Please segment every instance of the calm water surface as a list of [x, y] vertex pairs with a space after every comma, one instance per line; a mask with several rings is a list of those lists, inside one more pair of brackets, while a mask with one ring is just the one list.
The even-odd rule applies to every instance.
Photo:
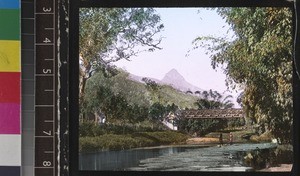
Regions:
[[208, 147], [206, 146], [171, 146], [167, 147], [147, 148], [127, 150], [117, 151], [107, 151], [92, 153], [79, 153], [79, 164], [80, 170], [105, 170], [122, 171], [126, 170], [137, 171], [222, 171], [247, 171], [253, 169], [244, 165], [242, 160], [246, 151], [258, 149], [267, 149], [275, 147], [275, 144], [267, 143], [263, 144], [237, 144], [219, 147], [215, 146]]
[[80, 170], [115, 170], [113, 171], [120, 170], [125, 170], [129, 168], [138, 166], [140, 163], [140, 161], [149, 158], [155, 158], [160, 156], [173, 154], [183, 152], [190, 150], [203, 148], [208, 146], [184, 146], [176, 147], [172, 146], [170, 147], [166, 147], [146, 148], [136, 149], [117, 151], [107, 151], [91, 153], [79, 153], [79, 164]]

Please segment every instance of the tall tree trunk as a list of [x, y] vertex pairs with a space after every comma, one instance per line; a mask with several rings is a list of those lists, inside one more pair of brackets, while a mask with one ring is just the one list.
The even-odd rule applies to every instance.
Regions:
[[[87, 80], [92, 76], [90, 74], [91, 70], [91, 66], [89, 62], [81, 57], [80, 56], [80, 61], [79, 76], [79, 105], [80, 111], [83, 108], [84, 96], [86, 84]], [[86, 116], [83, 112], [81, 121], [82, 120], [86, 119]]]

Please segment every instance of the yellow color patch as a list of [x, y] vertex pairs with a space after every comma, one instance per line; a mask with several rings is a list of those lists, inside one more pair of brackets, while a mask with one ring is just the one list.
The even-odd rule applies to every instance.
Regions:
[[21, 70], [21, 66], [20, 68], [21, 63], [20, 52], [20, 41], [4, 40], [0, 40], [0, 72], [20, 72]]

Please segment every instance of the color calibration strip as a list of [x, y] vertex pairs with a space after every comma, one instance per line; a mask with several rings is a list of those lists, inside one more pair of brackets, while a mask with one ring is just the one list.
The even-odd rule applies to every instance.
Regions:
[[21, 76], [21, 66], [20, 51], [21, 53], [20, 44], [20, 0], [0, 0], [0, 72], [0, 146], [0, 175], [19, 176], [21, 175], [21, 128]]

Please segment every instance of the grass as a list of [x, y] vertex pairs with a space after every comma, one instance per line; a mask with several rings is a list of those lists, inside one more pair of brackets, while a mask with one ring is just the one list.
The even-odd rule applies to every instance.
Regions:
[[179, 132], [173, 131], [161, 131], [157, 132], [141, 132], [130, 134], [121, 135], [123, 134], [106, 134], [94, 137], [80, 137], [79, 142], [79, 148], [80, 152], [92, 152], [96, 151], [115, 150], [121, 150], [134, 148], [145, 147], [164, 145], [177, 144], [181, 144], [185, 143], [189, 136], [185, 134]]

